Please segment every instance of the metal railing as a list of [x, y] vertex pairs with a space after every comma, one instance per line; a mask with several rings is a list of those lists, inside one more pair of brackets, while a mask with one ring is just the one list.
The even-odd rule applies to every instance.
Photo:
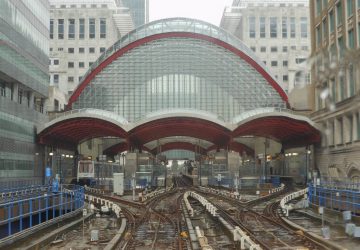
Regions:
[[309, 199], [310, 203], [320, 206], [335, 210], [342, 211], [350, 211], [354, 214], [360, 214], [360, 191], [347, 190], [343, 190], [321, 186], [317, 185], [309, 184], [308, 189]]
[[38, 194], [27, 198], [10, 201], [0, 204], [0, 239], [7, 237], [24, 230], [48, 221], [55, 218], [77, 210], [83, 208], [84, 204], [84, 188], [76, 185], [61, 185], [59, 193], [54, 191], [52, 187], [46, 186], [44, 192]]

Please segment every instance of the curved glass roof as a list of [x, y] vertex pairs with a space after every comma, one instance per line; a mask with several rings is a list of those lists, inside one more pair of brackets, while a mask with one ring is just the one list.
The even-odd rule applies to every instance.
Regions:
[[[213, 25], [201, 21], [183, 18], [173, 18], [153, 22], [138, 28], [124, 37], [105, 52], [92, 67], [87, 74], [95, 70], [102, 62], [127, 45], [142, 38], [157, 34], [166, 34], [157, 39], [144, 42], [139, 44], [113, 60], [90, 80], [73, 104], [73, 108], [77, 109], [86, 108], [95, 108], [114, 112], [131, 122], [142, 120], [150, 113], [171, 109], [194, 109], [214, 114], [226, 122], [230, 121], [244, 112], [259, 108], [270, 107], [286, 108], [286, 103], [279, 93], [257, 69], [247, 61], [232, 51], [217, 43], [199, 38], [195, 34], [200, 34], [215, 38], [233, 46], [250, 57], [266, 71], [265, 67], [245, 45], [227, 32]], [[171, 32], [188, 32], [195, 35], [172, 37]]]

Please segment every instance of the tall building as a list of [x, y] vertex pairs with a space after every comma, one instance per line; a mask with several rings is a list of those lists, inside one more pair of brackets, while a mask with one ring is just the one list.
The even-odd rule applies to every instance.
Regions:
[[128, 8], [129, 8], [133, 19], [135, 28], [149, 22], [149, 0], [120, 0], [118, 1], [122, 1], [123, 5]]
[[40, 159], [42, 159], [41, 150], [35, 143], [36, 129], [39, 125], [44, 123], [47, 119], [44, 108], [44, 102], [48, 95], [49, 77], [48, 71], [49, 51], [49, 5], [47, 0], [35, 0], [31, 1], [21, 0], [17, 1], [4, 0], [0, 2], [0, 178], [11, 178], [18, 179], [31, 177], [34, 181], [34, 176], [40, 176]]
[[360, 86], [359, 50], [360, 42], [360, 1], [350, 0], [333, 1], [316, 0], [310, 1], [311, 31], [311, 44], [313, 63], [311, 70], [315, 96], [315, 111], [312, 115], [312, 119], [321, 127], [324, 132], [321, 145], [317, 148], [317, 162], [322, 177], [331, 177], [333, 180], [337, 178], [355, 179], [360, 180], [360, 104], [359, 100]]
[[81, 79], [92, 63], [121, 37], [131, 31], [134, 27], [131, 14], [128, 8], [122, 6], [118, 1], [112, 0], [50, 0], [50, 86], [49, 101], [47, 105], [49, 111], [56, 111], [63, 110], [67, 102], [68, 97], [77, 86]]
[[285, 91], [289, 93], [297, 84], [303, 85], [309, 83], [308, 74], [303, 75], [305, 68], [306, 60], [310, 53], [309, 20], [309, 15], [308, 0], [234, 0], [232, 6], [225, 9], [220, 26], [236, 36], [244, 42], [248, 47], [252, 49], [255, 53], [267, 66]]

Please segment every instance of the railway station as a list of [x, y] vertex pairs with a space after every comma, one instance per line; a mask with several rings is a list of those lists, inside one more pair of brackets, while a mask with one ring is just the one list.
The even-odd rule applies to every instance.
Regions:
[[210, 23], [190, 18], [168, 18], [147, 23], [132, 30], [104, 51], [90, 67], [68, 99], [66, 110], [49, 114], [49, 119], [36, 128], [36, 144], [39, 150], [36, 163], [41, 173], [41, 181], [17, 180], [0, 182], [0, 248], [21, 249], [258, 249], [358, 249], [360, 244], [360, 187], [357, 182], [323, 177], [324, 173], [319, 169], [315, 155], [324, 135], [321, 127], [308, 117], [291, 106], [288, 96], [269, 69], [247, 45], [230, 33]]

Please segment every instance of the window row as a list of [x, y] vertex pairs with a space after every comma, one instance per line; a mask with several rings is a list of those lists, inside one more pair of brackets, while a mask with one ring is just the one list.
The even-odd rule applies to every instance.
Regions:
[[[341, 1], [343, 0], [336, 2], [335, 9], [336, 13], [337, 25], [339, 25], [342, 23], [343, 13], [343, 6], [344, 4], [346, 8], [345, 12], [347, 17], [351, 17], [356, 9], [360, 9], [360, 0], [354, 0], [356, 1], [350, 0]], [[313, 2], [315, 4], [314, 8], [315, 14], [314, 16], [319, 16], [323, 10], [327, 10], [328, 6], [328, 0], [317, 0]], [[332, 17], [334, 13], [332, 9], [331, 12], [330, 10]], [[357, 7], [355, 10], [355, 4], [356, 2]]]
[[[88, 49], [88, 53], [92, 54], [95, 53], [96, 49], [95, 47], [89, 47]], [[79, 47], [78, 49], [78, 53], [80, 54], [84, 54], [85, 52], [85, 48], [83, 47]], [[68, 48], [68, 51], [66, 51], [70, 54], [74, 54], [75, 52], [75, 48]], [[105, 47], [100, 47], [99, 50], [100, 53], [104, 53], [106, 49]], [[63, 49], [65, 48], [60, 47], [56, 50], [61, 51], [65, 50]], [[54, 51], [53, 50], [53, 48], [50, 48], [50, 52]]]
[[[280, 51], [280, 49], [281, 47], [282, 52], [288, 52], [288, 46], [284, 46], [280, 47], [280, 48], [276, 46], [271, 46], [269, 50], [270, 52], [275, 53]], [[267, 52], [268, 48], [265, 46], [261, 46], [260, 48], [260, 52], [264, 53]], [[301, 50], [304, 51], [308, 51], [309, 49], [309, 47], [307, 46], [301, 46]], [[291, 51], [292, 50], [296, 50], [298, 48], [295, 45], [294, 46], [290, 46]], [[255, 52], [256, 52], [256, 47], [251, 46], [250, 49]]]
[[[345, 71], [345, 74], [343, 74], [335, 78], [332, 78], [328, 81], [323, 83], [324, 89], [328, 90], [329, 96], [331, 100], [335, 103], [342, 101], [355, 95], [358, 90], [356, 84], [356, 71], [353, 65], [350, 64]], [[318, 93], [317, 95], [318, 97], [318, 109], [325, 108], [326, 102], [326, 100], [321, 98], [323, 96]]]
[[[257, 32], [256, 26], [259, 26], [258, 32], [259, 31], [258, 37], [263, 38], [276, 38], [280, 37], [285, 38], [294, 38], [298, 37], [304, 38], [308, 38], [308, 17], [301, 17], [299, 21], [297, 21], [295, 17], [284, 17], [280, 18], [276, 17], [272, 17], [268, 18], [268, 23], [266, 17], [261, 17], [257, 21], [255, 16], [250, 16], [248, 19], [248, 29], [250, 38], [256, 38], [257, 36], [256, 32]], [[295, 30], [297, 29], [296, 24], [298, 22], [300, 23], [300, 31]], [[280, 34], [280, 26], [281, 28], [281, 37]]]
[[[67, 36], [67, 39], [74, 39], [76, 38], [81, 39], [85, 39], [86, 30], [88, 31], [87, 34], [88, 38], [95, 39], [97, 35], [96, 32], [97, 30], [99, 33], [99, 38], [106, 39], [106, 32], [107, 28], [106, 23], [106, 18], [99, 18], [98, 20], [94, 18], [85, 19], [81, 18], [79, 19], [50, 19], [50, 39], [63, 39]], [[67, 27], [65, 32], [65, 26]], [[57, 29], [53, 28], [57, 26]]]
[[[357, 42], [356, 44], [355, 28], [355, 27], [350, 29], [347, 31], [347, 35], [338, 37], [337, 41], [337, 45], [339, 50], [340, 57], [343, 53], [345, 48], [346, 47], [350, 49], [355, 49], [357, 43], [359, 46], [360, 44], [360, 24], [359, 22], [357, 26], [358, 28], [358, 37]], [[328, 28], [330, 28], [330, 33], [334, 32], [335, 31], [333, 25], [331, 25], [332, 22], [330, 17], [329, 23], [328, 24], [326, 17], [315, 29], [315, 38], [316, 46], [318, 47], [322, 47], [322, 43], [323, 41], [327, 41], [329, 35]], [[343, 37], [345, 36], [346, 40], [345, 42]]]
[[356, 112], [352, 114], [346, 114], [340, 117], [338, 117], [332, 120], [327, 121], [326, 128], [329, 132], [326, 137], [327, 141], [326, 143], [323, 139], [322, 146], [344, 145], [343, 144], [349, 143], [360, 140], [360, 113]]
[[[55, 85], [58, 85], [60, 80], [60, 75], [58, 74], [51, 74], [50, 77], [50, 82]], [[76, 78], [77, 77], [72, 76], [68, 76], [67, 78], [67, 82], [72, 83], [74, 83]], [[78, 82], [80, 82], [82, 78], [82, 76], [78, 76], [77, 78]]]

